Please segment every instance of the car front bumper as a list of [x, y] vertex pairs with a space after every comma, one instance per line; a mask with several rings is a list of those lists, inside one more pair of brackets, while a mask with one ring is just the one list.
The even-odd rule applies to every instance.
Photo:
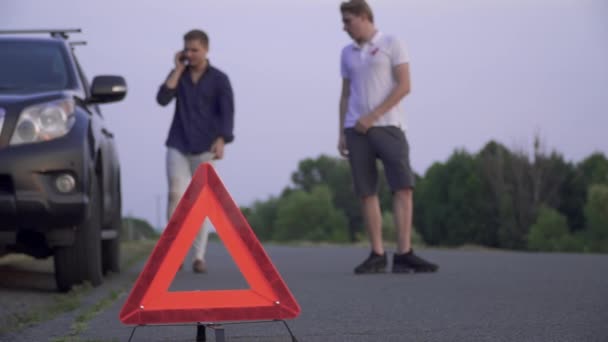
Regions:
[[[46, 233], [52, 230], [69, 230], [86, 218], [89, 199], [87, 193], [89, 176], [86, 171], [90, 165], [86, 165], [88, 158], [87, 144], [74, 140], [87, 139], [76, 134], [69, 134], [64, 137], [47, 142], [5, 147], [0, 148], [0, 245], [9, 245], [16, 242], [17, 234], [21, 231], [32, 231]], [[75, 188], [66, 194], [59, 191], [56, 185], [57, 176], [70, 174], [75, 180]]]

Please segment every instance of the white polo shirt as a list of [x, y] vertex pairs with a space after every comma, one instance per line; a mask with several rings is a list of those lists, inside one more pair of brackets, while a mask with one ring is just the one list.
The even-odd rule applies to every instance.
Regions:
[[[378, 31], [370, 41], [362, 45], [351, 43], [342, 50], [341, 57], [341, 71], [342, 77], [350, 81], [350, 95], [348, 101], [348, 107], [344, 124], [345, 128], [355, 127], [356, 121], [362, 116], [369, 114], [385, 100], [396, 85], [396, 81], [393, 72], [395, 66], [410, 62], [404, 44], [393, 36], [384, 34]], [[405, 129], [404, 116], [401, 106], [397, 104], [375, 122], [373, 126], [395, 126]]]

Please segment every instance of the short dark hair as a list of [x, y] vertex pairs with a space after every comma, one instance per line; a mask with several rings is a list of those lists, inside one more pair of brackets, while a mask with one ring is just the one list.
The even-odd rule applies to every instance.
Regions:
[[374, 18], [372, 10], [368, 3], [364, 0], [350, 0], [341, 3], [340, 8], [341, 13], [350, 13], [354, 15], [359, 16], [366, 15], [370, 21], [370, 22], [374, 23]]
[[204, 46], [208, 47], [209, 45], [209, 38], [207, 34], [204, 31], [196, 29], [194, 29], [187, 32], [184, 36], [184, 41], [199, 40]]

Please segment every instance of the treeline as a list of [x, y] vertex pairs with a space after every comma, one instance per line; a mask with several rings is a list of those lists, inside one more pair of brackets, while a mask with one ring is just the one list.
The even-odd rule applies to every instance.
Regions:
[[[578, 163], [566, 162], [562, 155], [554, 151], [546, 153], [537, 138], [531, 155], [522, 151], [512, 151], [497, 142], [490, 142], [477, 153], [471, 154], [464, 150], [456, 150], [446, 162], [433, 164], [423, 176], [417, 175], [417, 185], [414, 194], [414, 223], [417, 238], [429, 245], [456, 246], [466, 244], [475, 244], [491, 247], [524, 250], [593, 252], [608, 252], [608, 161], [602, 153], [595, 153]], [[322, 155], [315, 159], [302, 159], [292, 177], [292, 183], [279, 194], [241, 209], [261, 240], [287, 241], [299, 240], [340, 242], [357, 241], [364, 237], [363, 224], [358, 201], [352, 189], [349, 167], [346, 160]], [[382, 176], [379, 195], [383, 210], [385, 238], [393, 239], [395, 234], [391, 214], [391, 194]]]
[[490, 142], [478, 154], [470, 154], [462, 150], [454, 152], [447, 162], [433, 164], [420, 181], [415, 193], [415, 224], [426, 241], [432, 245], [457, 245], [468, 243], [500, 248], [551, 251], [573, 251], [608, 252], [608, 161], [602, 153], [593, 154], [577, 164], [567, 162], [558, 152], [545, 153], [537, 138], [531, 156], [522, 151], [511, 151], [501, 144]]

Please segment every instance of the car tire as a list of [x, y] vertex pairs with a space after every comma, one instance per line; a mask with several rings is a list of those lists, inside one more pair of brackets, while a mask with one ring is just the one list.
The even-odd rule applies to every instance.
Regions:
[[63, 292], [68, 291], [75, 285], [87, 281], [94, 286], [98, 286], [103, 282], [101, 252], [101, 214], [100, 185], [94, 172], [91, 172], [91, 183], [89, 215], [76, 229], [74, 245], [56, 248], [54, 258], [56, 284], [59, 290]]
[[120, 239], [122, 231], [122, 222], [121, 199], [120, 190], [114, 198], [118, 198], [118, 204], [116, 210], [115, 208], [111, 225], [111, 229], [116, 231], [117, 235], [114, 239], [104, 240], [102, 242], [102, 261], [103, 265], [102, 267], [104, 276], [107, 272], [120, 273]]

